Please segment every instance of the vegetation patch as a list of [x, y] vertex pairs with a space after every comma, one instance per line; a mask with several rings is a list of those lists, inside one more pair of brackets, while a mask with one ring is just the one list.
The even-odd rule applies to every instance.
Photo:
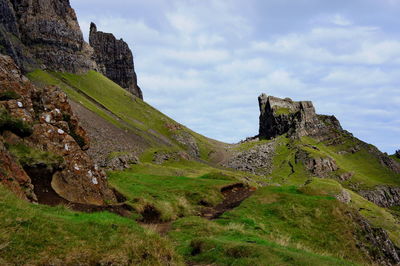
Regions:
[[0, 101], [4, 101], [13, 100], [19, 99], [21, 96], [17, 93], [15, 91], [9, 90], [4, 91], [0, 92]]
[[59, 264], [72, 265], [183, 265], [183, 261], [174, 251], [172, 246], [164, 239], [153, 233], [145, 231], [134, 221], [108, 213], [85, 214], [72, 212], [62, 207], [53, 208], [41, 205], [33, 205], [20, 200], [0, 186], [0, 263], [5, 265], [12, 264], [49, 265]]
[[29, 124], [20, 119], [12, 117], [6, 109], [0, 107], [0, 132], [2, 132], [6, 130], [8, 130], [12, 132], [21, 137], [25, 137], [30, 136], [33, 132], [32, 126]]
[[42, 151], [29, 147], [22, 143], [14, 145], [6, 144], [7, 149], [15, 156], [23, 167], [33, 167], [39, 165], [44, 165], [48, 167], [56, 168], [63, 164], [64, 160], [62, 156], [60, 156], [47, 152]]

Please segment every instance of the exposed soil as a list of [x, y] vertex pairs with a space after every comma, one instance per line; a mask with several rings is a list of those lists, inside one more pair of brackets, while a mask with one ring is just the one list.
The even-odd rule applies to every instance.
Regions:
[[227, 211], [231, 210], [239, 206], [244, 200], [252, 195], [256, 189], [256, 188], [246, 186], [242, 183], [232, 184], [221, 189], [221, 192], [224, 196], [224, 200], [219, 204], [213, 207], [204, 208], [201, 214], [202, 217], [212, 220], [217, 218]]

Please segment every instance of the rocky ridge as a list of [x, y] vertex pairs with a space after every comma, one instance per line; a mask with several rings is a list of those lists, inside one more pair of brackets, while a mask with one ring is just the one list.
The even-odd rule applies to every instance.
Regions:
[[143, 99], [143, 94], [137, 83], [137, 78], [134, 67], [133, 55], [128, 45], [122, 39], [118, 40], [110, 33], [106, 33], [99, 31], [94, 23], [91, 23], [89, 41], [94, 50], [94, 57], [100, 72], [139, 98]]
[[[52, 191], [69, 202], [98, 205], [102, 205], [106, 202], [116, 201], [113, 191], [108, 188], [106, 177], [103, 171], [98, 168], [84, 151], [89, 145], [88, 137], [80, 125], [78, 119], [72, 111], [65, 94], [59, 89], [55, 87], [38, 88], [26, 79], [9, 56], [0, 55], [0, 134], [0, 182], [14, 191], [20, 197], [34, 202], [44, 200], [38, 196], [39, 192]], [[35, 186], [42, 187], [44, 191], [37, 191]]]

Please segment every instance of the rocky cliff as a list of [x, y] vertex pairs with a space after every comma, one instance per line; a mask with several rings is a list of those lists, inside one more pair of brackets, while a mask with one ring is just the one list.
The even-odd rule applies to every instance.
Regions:
[[333, 116], [329, 116], [317, 115], [311, 101], [304, 101], [296, 102], [288, 98], [282, 99], [264, 94], [263, 94], [258, 97], [260, 110], [259, 127], [259, 137], [262, 138], [271, 139], [280, 135], [287, 134], [292, 137], [312, 136], [321, 140], [326, 139], [338, 132], [342, 131], [339, 121]]
[[66, 96], [62, 91], [55, 87], [38, 88], [26, 79], [10, 57], [0, 54], [0, 182], [12, 190], [22, 198], [43, 203], [53, 204], [57, 201], [61, 201], [97, 205], [102, 205], [116, 200], [114, 193], [108, 187], [105, 174], [95, 165], [84, 151], [89, 145], [88, 139], [77, 118], [72, 111]]
[[91, 50], [88, 44], [84, 42], [82, 33], [79, 26], [74, 10], [70, 6], [69, 0], [0, 0], [0, 14], [1, 18], [0, 41], [3, 52], [12, 56], [17, 63], [24, 71], [28, 71], [39, 68], [78, 73], [97, 68], [94, 62], [91, 58]]
[[94, 57], [100, 72], [139, 98], [143, 99], [142, 91], [137, 84], [137, 78], [134, 67], [133, 55], [128, 45], [122, 39], [118, 40], [110, 33], [106, 33], [99, 31], [94, 23], [91, 23], [89, 40], [90, 44], [94, 49]]

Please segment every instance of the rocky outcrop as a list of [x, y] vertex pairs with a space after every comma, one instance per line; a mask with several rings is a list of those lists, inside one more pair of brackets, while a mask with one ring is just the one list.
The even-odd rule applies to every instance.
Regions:
[[379, 265], [384, 265], [389, 266], [396, 265], [400, 265], [400, 249], [394, 245], [386, 231], [384, 229], [371, 226], [371, 224], [364, 218], [359, 215], [355, 215], [355, 220], [361, 229], [358, 246], [365, 251], [373, 261]]
[[185, 148], [189, 155], [193, 158], [199, 158], [200, 156], [200, 152], [199, 148], [195, 139], [192, 135], [187, 132], [183, 131], [180, 132], [172, 135], [172, 137], [185, 147]]
[[108, 187], [105, 174], [95, 165], [84, 151], [89, 144], [85, 131], [80, 126], [78, 120], [72, 112], [66, 96], [62, 91], [55, 87], [38, 88], [28, 81], [21, 73], [10, 57], [0, 55], [0, 107], [1, 111], [0, 124], [1, 143], [0, 148], [0, 173], [1, 183], [9, 187], [23, 198], [35, 201], [31, 185], [45, 187], [41, 192], [40, 196], [36, 193], [37, 198], [40, 203], [46, 195], [46, 191], [54, 190], [57, 195], [70, 202], [97, 205], [102, 205], [107, 201], [111, 202], [116, 200], [114, 193]]
[[25, 71], [30, 71], [36, 68], [47, 69], [77, 73], [84, 72], [90, 69], [96, 69], [95, 63], [91, 58], [91, 50], [87, 43], [85, 43], [74, 11], [70, 5], [69, 0], [0, 0], [0, 13], [2, 25], [2, 30], [0, 30], [0, 43], [4, 48], [4, 52], [12, 56], [17, 64]]
[[296, 163], [299, 162], [303, 163], [306, 169], [314, 175], [318, 177], [326, 177], [331, 173], [339, 169], [334, 159], [330, 157], [323, 157], [313, 156], [307, 152], [303, 150], [299, 150], [296, 154]]
[[94, 49], [94, 58], [97, 63], [99, 71], [110, 79], [136, 96], [143, 99], [142, 91], [137, 84], [137, 78], [134, 67], [133, 55], [126, 42], [121, 39], [117, 40], [113, 34], [99, 31], [94, 23], [91, 23], [89, 40], [90, 44]]
[[305, 101], [295, 102], [288, 98], [282, 99], [264, 94], [263, 94], [258, 97], [260, 110], [259, 131], [259, 137], [262, 138], [271, 139], [281, 135], [288, 134], [288, 136], [299, 138], [305, 136], [311, 136], [320, 140], [324, 140], [336, 136], [338, 132], [342, 131], [339, 121], [333, 116], [327, 116], [317, 115], [311, 101]]
[[372, 190], [367, 190], [359, 191], [359, 194], [368, 200], [372, 202], [381, 207], [385, 207], [386, 208], [394, 206], [400, 206], [400, 187], [379, 186]]
[[222, 164], [226, 167], [235, 169], [241, 171], [249, 172], [254, 174], [263, 175], [267, 175], [271, 173], [272, 169], [272, 160], [274, 155], [275, 149], [275, 142], [269, 142], [269, 143], [257, 145], [247, 150], [233, 152], [232, 156], [225, 162]]
[[400, 159], [400, 150], [398, 150], [395, 152], [395, 156], [399, 159]]

